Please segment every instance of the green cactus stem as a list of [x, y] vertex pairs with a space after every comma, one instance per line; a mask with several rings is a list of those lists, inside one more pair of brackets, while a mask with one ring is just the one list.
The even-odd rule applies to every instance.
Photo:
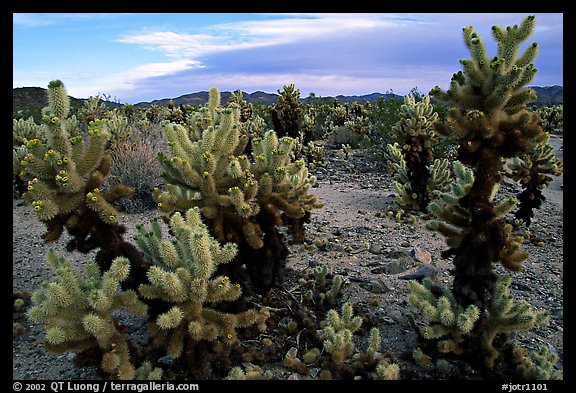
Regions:
[[122, 239], [125, 227], [118, 223], [118, 213], [113, 204], [115, 200], [132, 196], [132, 189], [122, 184], [117, 185], [107, 193], [102, 192], [101, 188], [110, 170], [111, 161], [106, 149], [109, 135], [98, 120], [88, 125], [88, 136], [73, 135], [66, 118], [69, 106], [69, 99], [62, 81], [51, 81], [48, 87], [48, 95], [51, 106], [44, 109], [45, 139], [29, 139], [25, 145], [28, 152], [20, 162], [22, 170], [21, 178], [27, 181], [27, 190], [22, 197], [31, 204], [38, 217], [47, 227], [47, 231], [43, 236], [44, 242], [52, 242], [59, 239], [65, 228], [71, 237], [66, 247], [68, 251], [76, 250], [85, 253], [98, 248], [96, 260], [102, 270], [109, 270], [114, 257], [125, 256], [131, 261], [132, 275], [123, 285], [134, 288], [145, 279], [147, 266], [134, 246]]
[[518, 195], [519, 207], [515, 214], [516, 219], [526, 223], [528, 228], [534, 215], [534, 210], [539, 209], [545, 200], [543, 192], [554, 179], [549, 175], [560, 176], [563, 172], [563, 161], [553, 155], [553, 146], [547, 143], [550, 135], [546, 133], [546, 138], [543, 142], [538, 144], [528, 153], [521, 157], [515, 157], [507, 164], [510, 171], [505, 174], [514, 180], [519, 181], [524, 190]]
[[434, 197], [435, 192], [442, 191], [449, 180], [450, 173], [447, 169], [448, 160], [439, 161], [434, 160], [430, 149], [438, 140], [434, 126], [438, 119], [438, 115], [430, 102], [430, 97], [426, 95], [417, 103], [415, 96], [404, 96], [404, 104], [400, 109], [400, 119], [392, 129], [393, 137], [396, 143], [388, 146], [389, 149], [398, 148], [400, 152], [393, 151], [389, 153], [394, 158], [392, 168], [398, 172], [395, 188], [399, 195], [398, 198], [401, 205], [407, 207], [425, 211], [429, 203]]
[[152, 220], [149, 229], [139, 225], [135, 239], [151, 267], [148, 272], [148, 283], [140, 285], [139, 292], [144, 299], [165, 301], [169, 306], [149, 324], [151, 330], [155, 335], [153, 345], [167, 349], [169, 355], [177, 359], [186, 354], [187, 364], [191, 367], [198, 362], [197, 343], [203, 341], [220, 341], [226, 344], [234, 344], [237, 340], [237, 329], [255, 325], [262, 331], [266, 329], [266, 320], [269, 314], [266, 308], [258, 311], [251, 309], [236, 314], [228, 313], [218, 308], [220, 304], [234, 301], [241, 297], [242, 290], [240, 285], [231, 281], [229, 277], [217, 274], [218, 266], [230, 262], [236, 256], [237, 248], [234, 243], [228, 243], [222, 246], [209, 234], [208, 229], [202, 221], [199, 207], [189, 209], [183, 216], [180, 212], [174, 213], [170, 220], [170, 230], [177, 237], [173, 240], [164, 240], [158, 220]]
[[136, 292], [132, 290], [122, 291], [119, 286], [130, 275], [130, 264], [128, 258], [116, 257], [108, 270], [102, 274], [96, 263], [89, 263], [86, 268], [87, 278], [82, 277], [65, 258], [57, 255], [54, 250], [50, 250], [47, 259], [56, 277], [55, 281], [44, 283], [42, 290], [33, 293], [33, 305], [28, 312], [29, 318], [36, 323], [42, 323], [46, 330], [45, 346], [50, 352], [61, 353], [72, 351], [82, 351], [97, 347], [102, 353], [101, 369], [119, 379], [135, 379], [135, 369], [130, 359], [130, 348], [115, 317], [115, 311], [126, 310], [135, 315], [145, 315], [148, 307], [138, 299]]

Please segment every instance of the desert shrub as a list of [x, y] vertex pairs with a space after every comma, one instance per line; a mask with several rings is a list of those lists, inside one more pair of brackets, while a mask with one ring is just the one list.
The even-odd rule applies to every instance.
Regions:
[[137, 213], [156, 208], [156, 203], [152, 196], [152, 191], [160, 182], [160, 177], [161, 169], [156, 157], [158, 150], [157, 144], [152, 139], [142, 139], [136, 142], [131, 137], [130, 139], [116, 146], [110, 153], [112, 161], [112, 166], [108, 181], [106, 186], [112, 187], [117, 184], [124, 184], [132, 188], [134, 192], [131, 198], [118, 201], [117, 205], [120, 210], [129, 213]]

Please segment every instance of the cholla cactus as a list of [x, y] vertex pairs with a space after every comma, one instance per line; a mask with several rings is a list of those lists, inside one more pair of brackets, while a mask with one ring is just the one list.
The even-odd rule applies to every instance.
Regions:
[[118, 212], [112, 203], [116, 200], [131, 196], [132, 189], [119, 183], [107, 193], [101, 192], [101, 187], [111, 167], [111, 160], [105, 148], [110, 134], [102, 129], [99, 121], [89, 123], [87, 140], [79, 135], [71, 137], [65, 121], [69, 107], [69, 99], [62, 81], [56, 80], [47, 85], [50, 107], [45, 109], [44, 121], [47, 125], [45, 130], [46, 140], [34, 139], [27, 141], [26, 146], [28, 152], [20, 162], [22, 169], [19, 176], [28, 182], [27, 191], [23, 196], [25, 200], [31, 203], [38, 217], [47, 226], [47, 231], [42, 238], [47, 242], [58, 240], [65, 227], [72, 237], [67, 246], [68, 250], [76, 250], [86, 253], [98, 247], [102, 248], [96, 258], [102, 269], [107, 270], [115, 256], [127, 256], [130, 260], [136, 277], [142, 278], [143, 263], [134, 247], [123, 241], [121, 237], [126, 228], [118, 224]]
[[[297, 140], [300, 134], [300, 125], [303, 108], [303, 104], [300, 100], [300, 90], [295, 88], [294, 84], [289, 85], [284, 85], [282, 91], [278, 90], [279, 97], [277, 103], [272, 105], [268, 108], [272, 117], [273, 126], [278, 136], [282, 137], [287, 136]], [[301, 141], [305, 146], [311, 139], [311, 134], [306, 133]]]
[[353, 316], [353, 309], [351, 303], [344, 303], [341, 311], [341, 315], [334, 309], [329, 310], [325, 320], [321, 323], [323, 338], [323, 345], [325, 350], [331, 354], [333, 362], [337, 365], [342, 365], [346, 359], [353, 354], [355, 348], [352, 337], [353, 333], [359, 330], [363, 322], [361, 316]]
[[199, 208], [191, 208], [183, 215], [178, 211], [171, 217], [170, 224], [171, 231], [177, 236], [174, 241], [164, 240], [158, 222], [153, 219], [149, 230], [140, 225], [135, 239], [145, 258], [152, 265], [148, 272], [149, 284], [140, 284], [139, 291], [143, 298], [151, 300], [158, 299], [172, 305], [170, 309], [160, 314], [151, 325], [151, 330], [156, 334], [155, 343], [166, 348], [172, 357], [179, 358], [186, 350], [189, 354], [195, 343], [204, 340], [212, 341], [221, 340], [228, 344], [237, 341], [236, 329], [256, 325], [263, 331], [266, 327], [265, 322], [269, 315], [266, 308], [260, 311], [250, 310], [235, 314], [220, 311], [215, 307], [222, 302], [231, 302], [240, 298], [242, 290], [240, 285], [232, 283], [228, 277], [215, 275], [218, 266], [229, 262], [236, 256], [237, 248], [233, 242], [222, 246], [209, 234], [208, 229], [201, 220]]
[[452, 353], [474, 359], [478, 353], [483, 354], [483, 366], [493, 368], [496, 360], [500, 357], [501, 351], [493, 344], [498, 333], [509, 333], [529, 330], [546, 322], [548, 318], [547, 313], [535, 312], [527, 302], [515, 302], [509, 290], [511, 278], [508, 274], [499, 278], [496, 283], [492, 301], [486, 313], [481, 313], [477, 306], [470, 304], [465, 308], [458, 303], [451, 292], [447, 288], [443, 288], [439, 291], [432, 288], [432, 282], [428, 277], [421, 284], [413, 280], [409, 282], [411, 290], [408, 302], [423, 313], [429, 324], [421, 330], [420, 336], [427, 340], [436, 340], [438, 351], [442, 353]]
[[505, 159], [526, 154], [537, 144], [545, 141], [545, 135], [539, 123], [539, 116], [527, 110], [527, 103], [535, 98], [534, 91], [525, 87], [534, 77], [536, 69], [532, 63], [537, 53], [537, 43], [530, 44], [521, 56], [517, 56], [520, 44], [529, 37], [535, 27], [534, 16], [527, 16], [520, 25], [507, 27], [493, 26], [492, 31], [498, 45], [498, 55], [490, 59], [480, 36], [470, 26], [463, 29], [465, 42], [473, 58], [460, 60], [464, 70], [454, 75], [448, 91], [444, 91], [437, 87], [432, 90], [431, 94], [450, 103], [453, 108], [449, 114], [449, 122], [437, 125], [437, 132], [459, 137], [458, 160], [475, 171], [474, 181], [467, 194], [459, 199], [458, 204], [470, 213], [469, 229], [454, 252], [455, 277], [453, 290], [457, 300], [461, 305], [475, 304], [482, 309], [487, 307], [497, 278], [492, 269], [492, 262], [499, 260], [504, 249], [509, 249], [511, 239], [507, 234], [493, 201], [494, 194], [501, 179]]
[[[492, 368], [499, 354], [493, 347], [494, 331], [527, 330], [541, 321], [530, 312], [527, 304], [516, 309], [507, 297], [507, 278], [499, 279], [492, 266], [498, 261], [509, 270], [520, 271], [529, 254], [521, 250], [522, 236], [512, 236], [512, 227], [503, 223], [502, 216], [511, 210], [518, 201], [511, 197], [497, 204], [495, 196], [503, 175], [506, 160], [525, 155], [537, 145], [546, 141], [547, 136], [539, 122], [539, 115], [528, 110], [527, 104], [535, 98], [535, 92], [525, 86], [533, 80], [537, 70], [532, 63], [537, 53], [537, 43], [530, 44], [522, 54], [518, 55], [520, 44], [530, 36], [535, 26], [535, 18], [529, 15], [518, 25], [505, 27], [493, 26], [492, 31], [497, 43], [497, 55], [490, 59], [480, 36], [470, 26], [463, 29], [464, 41], [473, 57], [460, 61], [464, 69], [452, 77], [449, 90], [444, 91], [437, 87], [429, 93], [449, 103], [452, 108], [445, 123], [436, 123], [438, 133], [459, 139], [458, 160], [473, 171], [472, 180], [455, 192], [442, 194], [443, 202], [431, 207], [432, 212], [448, 224], [430, 224], [446, 236], [450, 248], [442, 256], [453, 256], [454, 270], [452, 293], [456, 302], [464, 308], [474, 305], [480, 310], [480, 318], [463, 347], [470, 363], [477, 367], [483, 365]], [[503, 301], [508, 305], [500, 310]], [[517, 325], [511, 322], [519, 317]]]
[[431, 290], [432, 282], [429, 278], [425, 278], [422, 284], [414, 280], [409, 281], [411, 291], [408, 299], [411, 305], [423, 313], [425, 317], [428, 321], [428, 325], [420, 332], [421, 337], [429, 340], [442, 338], [437, 345], [439, 351], [444, 353], [451, 352], [459, 355], [464, 353], [463, 343], [466, 335], [470, 333], [479, 317], [481, 311], [474, 305], [470, 305], [465, 308], [458, 304], [449, 290], [444, 288], [440, 296], [435, 295]]
[[558, 104], [560, 105], [546, 106], [537, 109], [536, 111], [540, 116], [540, 123], [545, 131], [551, 134], [556, 134], [563, 135], [563, 104]]
[[71, 351], [80, 351], [92, 348], [99, 348], [103, 353], [101, 366], [104, 371], [120, 379], [134, 379], [135, 369], [130, 359], [129, 345], [124, 336], [119, 330], [114, 313], [119, 310], [126, 310], [135, 315], [145, 315], [148, 307], [139, 300], [134, 290], [121, 291], [120, 285], [130, 274], [130, 265], [128, 259], [123, 257], [115, 258], [109, 270], [101, 274], [97, 263], [90, 263], [86, 266], [87, 278], [82, 277], [71, 265], [69, 261], [50, 250], [47, 258], [52, 270], [56, 275], [56, 280], [45, 284], [43, 289], [33, 294], [33, 305], [28, 312], [29, 319], [37, 323], [43, 323], [46, 330], [46, 348], [52, 352], [61, 353]]
[[556, 354], [552, 353], [547, 346], [543, 346], [537, 351], [529, 351], [522, 347], [516, 347], [514, 350], [514, 355], [518, 364], [518, 371], [521, 377], [526, 380], [563, 380], [563, 374], [562, 370], [554, 369], [558, 359]]
[[[394, 188], [397, 194], [397, 200], [399, 205], [407, 209], [421, 209], [420, 201], [424, 198], [419, 198], [417, 193], [413, 191], [410, 175], [409, 169], [407, 166], [399, 144], [395, 142], [396, 143], [387, 145], [387, 163], [389, 170], [395, 174]], [[451, 174], [449, 168], [449, 161], [446, 159], [434, 159], [432, 163], [426, 167], [427, 176], [427, 183], [425, 188], [427, 205], [438, 196], [441, 192], [445, 190], [451, 179]]]
[[160, 367], [153, 368], [151, 361], [146, 361], [136, 370], [135, 374], [135, 379], [140, 381], [147, 380], [161, 380], [162, 378], [163, 371]]
[[508, 168], [512, 172], [507, 172], [507, 175], [514, 180], [519, 181], [524, 190], [517, 196], [520, 202], [519, 207], [515, 214], [516, 218], [526, 223], [526, 226], [530, 226], [531, 220], [534, 216], [534, 209], [539, 209], [545, 198], [542, 192], [554, 179], [549, 175], [559, 176], [563, 173], [563, 161], [553, 155], [553, 146], [548, 143], [549, 133], [546, 138], [542, 143], [538, 144], [527, 154], [521, 157], [515, 157], [508, 164]]
[[305, 285], [309, 288], [304, 294], [304, 299], [309, 302], [313, 303], [317, 303], [317, 305], [327, 305], [329, 306], [334, 304], [341, 293], [342, 286], [344, 282], [343, 276], [336, 274], [328, 281], [328, 265], [321, 265], [314, 268], [313, 271], [314, 280], [306, 280], [302, 279], [301, 283]]
[[13, 119], [13, 147], [17, 147], [26, 144], [27, 141], [34, 139], [45, 139], [44, 130], [43, 126], [36, 124], [32, 116], [30, 116], [27, 120], [21, 119]]
[[[85, 142], [81, 136], [71, 137], [61, 121], [67, 116], [69, 103], [64, 85], [59, 81], [51, 81], [48, 89], [50, 101], [54, 107], [49, 109], [55, 116], [44, 115], [44, 120], [48, 126], [46, 130], [46, 141], [35, 139], [30, 140], [25, 144], [29, 152], [20, 163], [23, 169], [22, 177], [29, 180], [28, 191], [25, 195], [25, 199], [31, 202], [41, 221], [47, 223], [50, 234], [46, 237], [52, 240], [60, 236], [64, 222], [57, 217], [69, 218], [69, 214], [85, 203], [89, 207], [98, 214], [103, 222], [111, 224], [117, 222], [117, 213], [105, 196], [99, 196], [98, 190], [110, 168], [109, 158], [105, 153], [105, 145], [109, 137], [108, 133], [101, 130], [96, 123], [89, 127], [89, 139]], [[121, 190], [123, 195], [129, 194], [129, 190]]]
[[278, 226], [284, 225], [283, 216], [295, 220], [303, 219], [312, 209], [322, 206], [308, 191], [317, 179], [308, 174], [308, 169], [302, 160], [294, 161], [291, 157], [295, 139], [287, 137], [279, 139], [274, 131], [267, 131], [263, 138], [251, 140], [253, 161], [243, 154], [248, 138], [240, 132], [238, 124], [238, 108], [219, 108], [220, 94], [214, 87], [210, 92], [209, 104], [199, 111], [193, 124], [195, 137], [191, 137], [188, 129], [180, 125], [168, 123], [164, 125], [164, 136], [173, 155], [171, 159], [159, 153], [160, 162], [164, 170], [163, 177], [168, 184], [166, 193], [155, 189], [154, 196], [163, 212], [185, 211], [191, 207], [199, 207], [213, 236], [220, 242], [234, 241], [240, 244], [236, 266], [246, 265], [253, 285], [258, 292], [266, 292], [281, 276], [287, 253], [287, 248], [278, 230]]
[[326, 167], [327, 165], [324, 159], [325, 155], [324, 147], [313, 142], [310, 142], [306, 145], [301, 147], [301, 153], [304, 158], [308, 164], [313, 167], [319, 166], [320, 167]]
[[101, 100], [99, 95], [95, 96], [91, 96], [85, 100], [82, 108], [80, 109], [79, 114], [80, 122], [84, 124], [88, 124], [97, 120], [102, 120], [108, 118], [110, 114], [104, 102]]
[[434, 199], [438, 192], [443, 191], [450, 180], [450, 172], [448, 168], [448, 160], [433, 159], [430, 149], [434, 144], [438, 142], [434, 126], [438, 119], [438, 116], [430, 102], [430, 98], [427, 94], [421, 101], [417, 102], [414, 96], [404, 96], [404, 104], [400, 109], [400, 121], [391, 129], [395, 144], [388, 144], [389, 154], [388, 166], [396, 173], [395, 189], [398, 194], [398, 201], [402, 207], [425, 211], [430, 201]]
[[110, 118], [102, 120], [100, 124], [102, 128], [106, 130], [110, 135], [109, 143], [112, 148], [118, 146], [124, 142], [128, 140], [132, 133], [132, 126], [128, 122], [128, 118], [115, 111], [111, 113]]

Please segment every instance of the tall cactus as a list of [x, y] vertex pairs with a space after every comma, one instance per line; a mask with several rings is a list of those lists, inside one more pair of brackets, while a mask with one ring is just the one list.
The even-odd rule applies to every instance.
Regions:
[[[66, 246], [69, 251], [76, 250], [85, 253], [100, 247], [96, 259], [102, 269], [107, 271], [115, 257], [124, 256], [129, 258], [133, 268], [133, 279], [145, 279], [145, 265], [139, 253], [133, 246], [122, 239], [125, 228], [118, 223], [118, 213], [113, 204], [115, 200], [131, 196], [133, 190], [122, 184], [117, 185], [107, 193], [100, 191], [111, 166], [111, 161], [106, 149], [110, 134], [103, 129], [99, 121], [89, 123], [87, 139], [80, 135], [72, 136], [66, 120], [69, 109], [69, 99], [63, 83], [57, 79], [48, 84], [49, 107], [45, 108], [43, 119], [46, 125], [45, 132], [45, 139], [31, 139], [26, 142], [27, 153], [20, 162], [21, 170], [20, 177], [29, 183], [23, 199], [31, 203], [38, 217], [47, 226], [47, 231], [42, 238], [47, 242], [58, 240], [65, 228], [72, 238]], [[129, 280], [126, 285], [134, 285], [133, 281]]]
[[528, 153], [535, 145], [544, 141], [545, 135], [539, 123], [539, 116], [527, 110], [527, 103], [535, 98], [534, 90], [524, 87], [535, 77], [536, 69], [532, 63], [537, 53], [537, 43], [531, 44], [521, 56], [517, 55], [521, 43], [528, 38], [534, 29], [535, 17], [529, 16], [523, 20], [522, 24], [505, 28], [493, 25], [492, 32], [498, 44], [498, 55], [489, 60], [482, 38], [470, 27], [463, 28], [464, 40], [472, 55], [471, 59], [460, 60], [464, 70], [453, 75], [449, 91], [444, 91], [437, 87], [432, 90], [431, 94], [450, 103], [453, 107], [449, 114], [452, 120], [450, 125], [446, 122], [437, 127], [439, 133], [449, 135], [455, 133], [459, 138], [458, 160], [474, 170], [475, 179], [468, 193], [459, 200], [459, 205], [470, 212], [469, 229], [458, 247], [453, 250], [455, 270], [454, 290], [456, 299], [462, 304], [477, 304], [482, 310], [489, 302], [496, 277], [492, 269], [492, 263], [498, 261], [501, 251], [508, 246], [510, 239], [506, 234], [503, 224], [498, 218], [492, 199], [502, 177], [504, 162], [501, 158], [510, 158]]
[[447, 221], [449, 225], [437, 225], [437, 229], [447, 237], [450, 248], [444, 255], [453, 256], [454, 278], [452, 290], [455, 299], [463, 308], [474, 304], [480, 311], [480, 317], [466, 344], [472, 362], [483, 364], [488, 355], [479, 338], [490, 329], [490, 311], [497, 300], [496, 288], [497, 276], [493, 269], [493, 263], [500, 262], [507, 269], [519, 271], [528, 254], [520, 250], [520, 239], [512, 235], [510, 226], [505, 226], [500, 217], [517, 203], [512, 199], [496, 205], [494, 199], [504, 172], [503, 167], [506, 159], [524, 155], [547, 137], [539, 123], [539, 115], [528, 110], [527, 103], [535, 98], [534, 90], [524, 87], [533, 80], [537, 70], [532, 63], [537, 53], [537, 44], [533, 43], [518, 57], [519, 45], [530, 36], [535, 26], [535, 16], [528, 16], [518, 25], [505, 27], [493, 26], [492, 33], [497, 42], [497, 55], [489, 59], [482, 38], [470, 27], [465, 27], [463, 31], [464, 41], [473, 57], [461, 60], [463, 70], [453, 75], [449, 89], [445, 91], [436, 86], [430, 93], [452, 105], [448, 121], [437, 125], [437, 130], [440, 134], [454, 136], [459, 140], [458, 160], [473, 171], [473, 181], [465, 190], [445, 200], [446, 206], [453, 206], [449, 209], [434, 207], [440, 219]]
[[[443, 191], [450, 179], [450, 173], [448, 167], [448, 159], [434, 159], [430, 149], [438, 141], [434, 125], [438, 119], [438, 115], [431, 104], [429, 95], [425, 95], [422, 100], [417, 102], [414, 96], [404, 96], [404, 104], [400, 109], [400, 120], [392, 127], [392, 134], [396, 144], [388, 144], [389, 156], [396, 159], [389, 160], [389, 164], [397, 174], [395, 185], [399, 202], [404, 207], [417, 209], [425, 212], [430, 202], [436, 197], [437, 193]], [[393, 151], [400, 148], [400, 152]]]
[[245, 264], [252, 285], [257, 292], [265, 292], [281, 277], [288, 250], [278, 227], [284, 225], [282, 215], [295, 219], [303, 218], [311, 209], [321, 206], [308, 191], [316, 180], [314, 176], [310, 176], [303, 160], [294, 161], [291, 156], [294, 145], [294, 138], [286, 137], [279, 139], [274, 131], [266, 132], [263, 139], [252, 139], [252, 161], [243, 153], [249, 138], [240, 132], [238, 106], [220, 108], [220, 92], [213, 88], [207, 105], [196, 114], [192, 132], [180, 125], [168, 123], [164, 125], [164, 135], [173, 156], [169, 158], [163, 154], [159, 154], [159, 159], [164, 171], [162, 175], [167, 184], [167, 192], [156, 190], [154, 196], [163, 212], [184, 211], [198, 205], [213, 235], [220, 242], [237, 242], [239, 246], [238, 257], [226, 270], [234, 268], [237, 272], [228, 271], [227, 275], [237, 281], [247, 281], [240, 278], [241, 272], [237, 268]]
[[[300, 137], [301, 118], [303, 109], [303, 105], [300, 99], [300, 90], [295, 88], [294, 84], [284, 85], [282, 91], [278, 90], [279, 97], [277, 103], [268, 107], [272, 118], [274, 129], [280, 137], [288, 136], [297, 139]], [[304, 134], [301, 142], [306, 145], [311, 141], [312, 133], [308, 131]]]

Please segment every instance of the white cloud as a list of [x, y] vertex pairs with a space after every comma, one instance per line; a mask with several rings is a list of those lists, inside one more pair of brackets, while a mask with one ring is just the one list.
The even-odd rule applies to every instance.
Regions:
[[173, 74], [186, 70], [203, 67], [196, 62], [188, 60], [161, 63], [152, 63], [141, 65], [125, 71], [111, 75], [101, 76], [79, 80], [79, 78], [67, 79], [66, 85], [69, 95], [79, 98], [85, 98], [103, 93], [115, 96], [132, 96], [136, 93], [142, 93], [143, 81], [153, 78], [167, 77]]
[[206, 29], [207, 33], [199, 34], [190, 34], [171, 31], [157, 31], [127, 34], [116, 41], [123, 43], [139, 45], [147, 49], [160, 51], [171, 57], [197, 59], [203, 55], [234, 50], [271, 46], [302, 41], [307, 41], [334, 35], [349, 34], [353, 32], [367, 32], [371, 30], [396, 27], [408, 24], [423, 23], [420, 18], [399, 17], [391, 14], [299, 14], [297, 16], [287, 18], [267, 20], [257, 20], [215, 24]]

